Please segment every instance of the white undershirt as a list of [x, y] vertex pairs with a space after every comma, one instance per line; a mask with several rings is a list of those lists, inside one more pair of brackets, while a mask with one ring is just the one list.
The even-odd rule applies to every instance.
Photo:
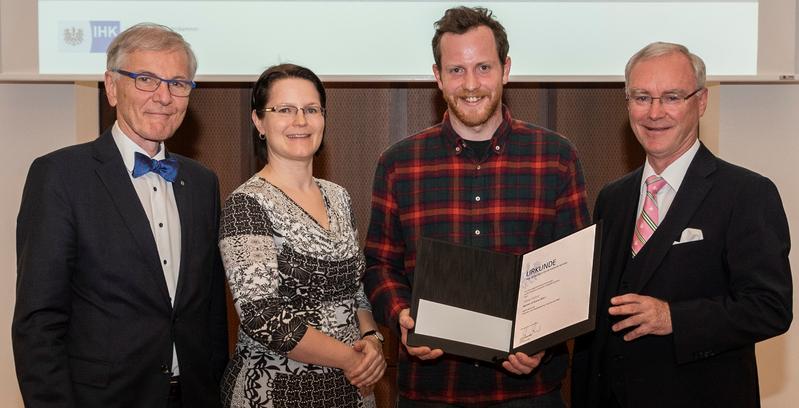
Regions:
[[[168, 182], [156, 173], [150, 172], [134, 179], [132, 173], [135, 161], [134, 156], [137, 151], [149, 157], [147, 152], [127, 137], [115, 122], [112, 129], [112, 134], [117, 147], [121, 153], [125, 166], [148, 219], [155, 240], [160, 261], [172, 305], [174, 306], [174, 301], [180, 265], [181, 243], [181, 236], [180, 219], [174, 195], [172, 183]], [[172, 372], [175, 376], [179, 375], [179, 371], [176, 350], [173, 343], [173, 353]], [[165, 158], [165, 144], [161, 143], [157, 154], [151, 158], [161, 160]]]
[[[655, 198], [658, 206], [658, 213], [659, 223], [663, 222], [668, 211], [684, 178], [690, 164], [698, 151], [701, 144], [697, 139], [692, 147], [676, 160], [667, 167], [659, 176], [665, 179], [667, 184], [662, 187], [658, 192]], [[652, 175], [657, 175], [647, 159], [644, 166], [639, 195], [639, 199], [636, 214], [641, 214], [647, 190], [645, 180]]]

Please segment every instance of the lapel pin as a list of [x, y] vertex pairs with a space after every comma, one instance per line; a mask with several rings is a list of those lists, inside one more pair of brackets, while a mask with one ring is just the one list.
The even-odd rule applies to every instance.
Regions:
[[184, 180], [180, 180], [180, 184], [181, 186], [185, 186], [185, 182]]

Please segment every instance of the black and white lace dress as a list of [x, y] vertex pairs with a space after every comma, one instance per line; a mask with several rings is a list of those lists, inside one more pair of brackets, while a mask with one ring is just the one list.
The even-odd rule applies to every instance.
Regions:
[[222, 386], [224, 407], [371, 407], [375, 404], [373, 395], [363, 399], [339, 369], [306, 364], [289, 359], [287, 355], [297, 344], [310, 326], [347, 344], [353, 344], [360, 336], [356, 311], [370, 308], [360, 282], [364, 261], [358, 245], [357, 234], [349, 196], [345, 189], [331, 182], [315, 179], [323, 195], [329, 220], [329, 229], [324, 228], [279, 189], [260, 177], [254, 176], [233, 192], [224, 204], [220, 230], [220, 248], [229, 284], [241, 322], [236, 349], [226, 371]]

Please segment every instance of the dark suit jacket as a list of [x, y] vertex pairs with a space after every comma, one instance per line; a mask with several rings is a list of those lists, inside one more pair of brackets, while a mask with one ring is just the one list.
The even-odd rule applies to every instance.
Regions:
[[224, 276], [217, 245], [219, 203], [218, 180], [212, 172], [192, 160], [173, 154], [181, 165], [173, 187], [181, 224], [181, 261], [175, 300], [172, 307], [149, 222], [109, 130], [95, 141], [59, 150], [34, 160], [28, 175], [17, 222], [17, 287], [12, 336], [17, 376], [26, 407], [166, 407], [174, 342], [178, 355], [184, 407], [219, 407], [219, 382], [227, 360], [227, 339]]
[[[721, 161], [702, 145], [691, 164], [669, 210], [650, 240], [635, 258], [631, 259], [630, 245], [635, 221], [643, 167], [604, 187], [598, 198], [594, 215], [597, 220], [603, 220], [603, 238], [596, 331], [577, 340], [573, 368], [573, 407], [596, 407], [601, 394], [612, 386], [617, 394], [626, 395], [630, 407], [759, 407], [758, 383], [754, 343], [786, 332], [792, 319], [792, 285], [788, 256], [790, 244], [786, 217], [775, 184], [754, 172]], [[666, 336], [648, 335], [626, 343], [611, 331], [612, 320], [607, 313], [610, 297], [625, 293], [637, 293], [668, 301], [674, 333]], [[674, 245], [685, 228], [701, 229], [703, 240]]]

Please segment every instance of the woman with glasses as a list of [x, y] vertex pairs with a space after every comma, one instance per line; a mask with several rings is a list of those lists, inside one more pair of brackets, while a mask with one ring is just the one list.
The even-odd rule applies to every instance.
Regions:
[[223, 402], [226, 407], [273, 406], [344, 407], [367, 407], [375, 404], [371, 389], [384, 373], [386, 364], [382, 352], [382, 335], [378, 332], [360, 281], [364, 267], [349, 195], [343, 187], [312, 176], [313, 158], [322, 144], [325, 122], [326, 94], [320, 79], [310, 69], [290, 64], [283, 64], [267, 68], [252, 89], [251, 116], [266, 152], [267, 165], [232, 193], [224, 205], [220, 229], [220, 248], [234, 302], [241, 321], [236, 349], [226, 371], [222, 386]]

